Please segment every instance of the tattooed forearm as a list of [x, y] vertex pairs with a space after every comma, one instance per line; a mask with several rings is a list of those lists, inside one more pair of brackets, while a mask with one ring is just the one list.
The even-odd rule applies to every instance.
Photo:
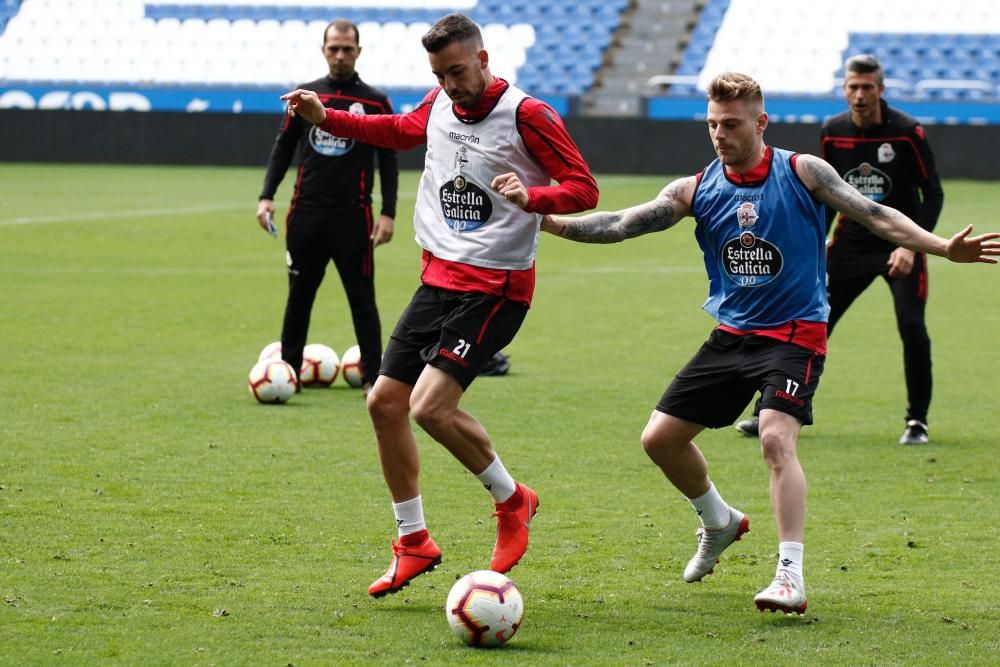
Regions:
[[559, 235], [565, 238], [577, 241], [595, 243], [610, 243], [619, 242], [625, 239], [621, 225], [622, 212], [597, 212], [567, 221], [559, 231]]
[[580, 242], [597, 243], [613, 243], [622, 241], [652, 232], [664, 230], [676, 224], [673, 200], [662, 195], [652, 202], [616, 212], [598, 212], [575, 218], [560, 218], [563, 223], [558, 233], [562, 237]]
[[885, 207], [864, 197], [858, 190], [843, 180], [831, 166], [824, 162], [810, 159], [806, 163], [806, 167], [817, 183], [821, 193], [825, 193], [829, 204], [834, 208], [852, 219], [859, 220], [868, 220], [884, 213]]
[[872, 201], [863, 195], [850, 184], [842, 180], [835, 170], [826, 162], [811, 156], [802, 155], [809, 179], [816, 183], [812, 191], [821, 201], [867, 227], [872, 232], [896, 245], [916, 251], [943, 254], [945, 250], [943, 239], [927, 232], [905, 215], [894, 209]]

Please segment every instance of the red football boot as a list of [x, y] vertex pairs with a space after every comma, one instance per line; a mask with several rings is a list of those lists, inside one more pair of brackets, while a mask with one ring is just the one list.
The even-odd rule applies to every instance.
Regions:
[[496, 505], [496, 512], [492, 515], [497, 517], [497, 538], [491, 562], [490, 569], [499, 573], [505, 573], [517, 564], [527, 549], [530, 524], [537, 511], [538, 503], [538, 496], [532, 489], [517, 482], [514, 495], [506, 501]]
[[377, 598], [396, 592], [404, 587], [414, 578], [437, 567], [441, 562], [441, 551], [426, 529], [413, 534], [402, 536], [398, 541], [392, 540], [393, 558], [385, 574], [370, 585], [368, 589], [369, 595]]

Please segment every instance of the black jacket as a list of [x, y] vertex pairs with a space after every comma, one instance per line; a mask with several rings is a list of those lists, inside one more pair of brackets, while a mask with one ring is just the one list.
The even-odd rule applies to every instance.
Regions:
[[[934, 229], [942, 208], [944, 196], [934, 159], [921, 125], [913, 117], [889, 107], [882, 99], [882, 123], [869, 129], [861, 129], [852, 123], [849, 110], [829, 119], [823, 124], [821, 156], [834, 167], [843, 178], [872, 200], [899, 210], [929, 231]], [[893, 249], [892, 244], [876, 236], [861, 224], [841, 216], [837, 232], [838, 238], [871, 243], [873, 249]], [[828, 223], [834, 216], [834, 212], [828, 208]]]
[[[339, 209], [370, 206], [375, 159], [377, 153], [382, 202], [381, 213], [395, 218], [398, 183], [398, 163], [395, 151], [332, 136], [298, 116], [293, 117], [285, 114], [270, 155], [260, 199], [273, 199], [298, 147], [299, 166], [291, 208], [299, 207]], [[382, 92], [364, 83], [356, 72], [350, 80], [336, 81], [327, 76], [299, 87], [316, 92], [327, 107], [367, 114], [393, 113], [390, 101]]]

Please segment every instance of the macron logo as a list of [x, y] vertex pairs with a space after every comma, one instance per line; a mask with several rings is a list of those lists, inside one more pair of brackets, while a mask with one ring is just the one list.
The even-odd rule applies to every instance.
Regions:
[[480, 143], [480, 139], [476, 136], [471, 134], [461, 134], [453, 131], [449, 131], [449, 138], [459, 141], [465, 142], [478, 145]]

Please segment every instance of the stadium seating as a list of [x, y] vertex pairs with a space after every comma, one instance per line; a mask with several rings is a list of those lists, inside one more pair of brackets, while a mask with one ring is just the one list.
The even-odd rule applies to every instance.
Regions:
[[839, 94], [843, 60], [852, 55], [870, 52], [882, 61], [891, 95], [919, 99], [1000, 99], [1000, 5], [992, 0], [968, 0], [946, 3], [935, 0], [839, 0], [836, 4], [777, 0], [762, 5], [758, 0], [707, 0], [675, 73], [677, 81], [696, 80], [672, 85], [668, 94], [686, 97], [702, 90], [714, 73], [727, 70], [745, 71], [755, 76], [771, 94]]
[[[373, 0], [334, 4], [322, 0], [105, 0], [0, 0], [0, 84], [17, 82], [160, 86], [289, 86], [322, 73], [318, 41], [329, 20], [340, 13], [357, 22], [365, 52], [358, 66], [367, 81], [390, 90], [425, 90], [435, 84], [418, 39], [441, 14], [459, 7], [482, 25], [494, 72], [540, 96], [578, 96], [590, 91], [629, 6], [629, 0]], [[1000, 100], [1000, 3], [990, 0], [905, 0], [810, 2], [791, 0], [705, 0], [674, 71], [649, 69], [650, 81], [666, 82], [669, 96], [699, 96], [711, 75], [730, 68], [756, 75], [770, 95], [837, 95], [845, 57], [868, 51], [882, 60], [891, 96], [933, 100]]]
[[526, 87], [536, 94], [579, 94], [589, 88], [629, 0], [491, 0], [456, 2], [425, 2], [398, 0], [332, 7], [318, 0], [261, 1], [145, 2], [141, 0], [104, 0], [92, 3], [57, 0], [0, 0], [0, 81], [169, 84], [289, 86], [316, 76], [322, 69], [319, 48], [323, 28], [339, 14], [357, 22], [365, 52], [357, 67], [369, 82], [385, 88], [428, 88], [437, 84], [427, 67], [419, 38], [435, 20], [454, 7], [460, 7], [483, 27], [494, 73]]

